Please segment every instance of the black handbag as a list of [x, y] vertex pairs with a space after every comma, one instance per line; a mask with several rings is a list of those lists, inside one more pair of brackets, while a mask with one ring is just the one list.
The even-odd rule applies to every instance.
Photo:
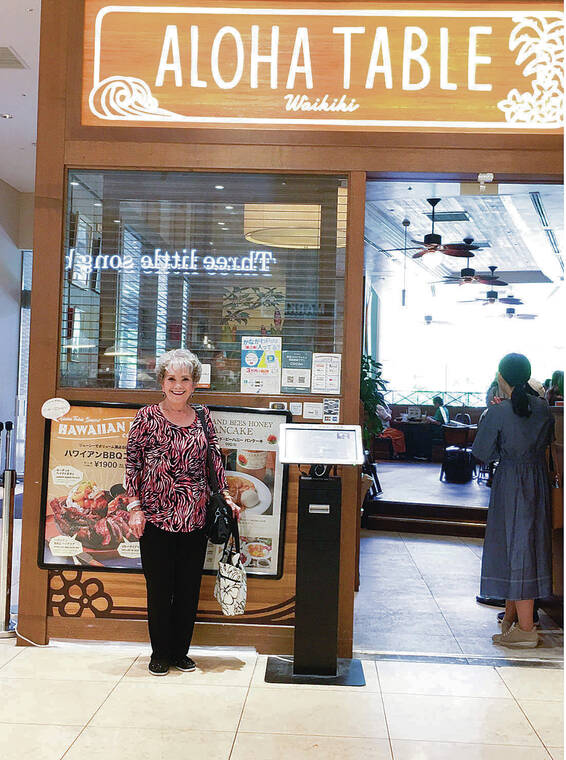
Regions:
[[226, 544], [232, 534], [234, 519], [232, 509], [221, 492], [212, 459], [212, 454], [205, 416], [202, 406], [194, 406], [207, 440], [208, 478], [211, 492], [207, 506], [205, 524], [205, 531], [209, 541], [213, 544]]

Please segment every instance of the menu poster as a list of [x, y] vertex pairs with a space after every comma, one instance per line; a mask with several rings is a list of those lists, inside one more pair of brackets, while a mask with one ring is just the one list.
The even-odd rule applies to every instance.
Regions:
[[85, 566], [140, 571], [141, 567], [138, 541], [130, 529], [127, 505], [132, 499], [125, 494], [124, 481], [127, 435], [137, 410], [119, 405], [87, 406], [72, 404], [68, 413], [57, 419], [47, 421], [48, 449], [43, 487], [43, 523], [40, 562], [43, 566]]
[[[86, 567], [123, 572], [141, 572], [139, 543], [130, 530], [127, 506], [131, 499], [124, 491], [127, 436], [138, 407], [134, 405], [72, 403], [69, 412], [56, 420], [47, 420], [39, 557], [40, 566], [49, 568]], [[287, 479], [287, 467], [279, 461], [279, 428], [281, 423], [291, 421], [291, 414], [287, 411], [210, 406], [211, 416], [217, 432], [231, 495], [242, 508], [240, 527], [242, 557], [248, 574], [276, 578], [281, 576], [282, 570]], [[209, 545], [204, 571], [215, 572], [222, 547]]]
[[281, 349], [282, 341], [281, 337], [265, 336], [242, 336], [241, 341], [241, 372], [240, 389], [241, 393], [266, 394], [279, 394], [281, 389]]
[[290, 350], [284, 350], [282, 353], [282, 372], [281, 389], [282, 393], [292, 393], [308, 394], [310, 390], [311, 380], [312, 352], [308, 351]]
[[319, 393], [340, 394], [341, 354], [314, 353], [312, 361], [312, 370], [311, 393]]
[[[288, 411], [217, 407], [210, 407], [220, 446], [230, 494], [234, 500], [242, 509], [239, 528], [242, 558], [247, 574], [271, 577], [280, 577], [282, 573], [282, 550], [284, 538], [284, 517], [286, 501], [287, 467], [280, 462], [279, 455], [280, 424], [284, 422], [290, 422], [292, 418]], [[204, 571], [216, 568], [223, 546], [212, 547], [209, 544]]]

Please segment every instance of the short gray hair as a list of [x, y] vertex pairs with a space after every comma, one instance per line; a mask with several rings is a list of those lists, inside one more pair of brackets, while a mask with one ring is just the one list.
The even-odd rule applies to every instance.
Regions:
[[196, 385], [199, 381], [201, 376], [202, 368], [201, 362], [196, 355], [187, 349], [176, 349], [164, 353], [157, 358], [156, 367], [157, 380], [161, 386], [168, 371], [187, 368], [192, 379]]

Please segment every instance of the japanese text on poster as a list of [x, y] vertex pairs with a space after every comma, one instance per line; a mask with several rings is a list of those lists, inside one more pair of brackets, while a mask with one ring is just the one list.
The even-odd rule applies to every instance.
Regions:
[[279, 394], [281, 387], [281, 338], [269, 336], [243, 336], [241, 340], [241, 385], [240, 389], [242, 393], [265, 394]]

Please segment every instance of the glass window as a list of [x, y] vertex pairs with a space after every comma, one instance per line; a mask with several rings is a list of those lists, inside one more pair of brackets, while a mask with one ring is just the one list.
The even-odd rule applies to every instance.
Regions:
[[347, 190], [346, 178], [334, 176], [71, 170], [68, 179], [60, 371], [62, 386], [138, 389], [155, 387], [155, 358], [164, 351], [180, 347], [190, 348], [211, 368], [210, 386], [213, 390], [239, 392], [242, 336], [280, 336], [283, 349], [336, 353], [342, 352]]

